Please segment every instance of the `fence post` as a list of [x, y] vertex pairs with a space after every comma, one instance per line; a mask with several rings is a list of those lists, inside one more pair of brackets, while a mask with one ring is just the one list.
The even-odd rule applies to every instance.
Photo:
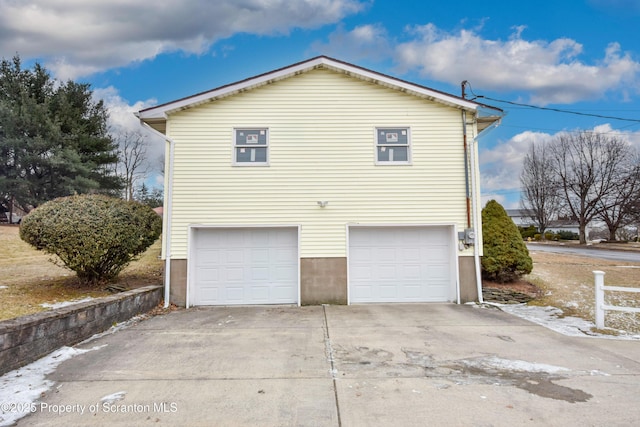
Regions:
[[604, 305], [604, 278], [605, 272], [595, 270], [597, 271], [593, 271], [595, 282], [595, 320], [596, 328], [600, 329], [604, 329], [605, 311], [603, 307]]

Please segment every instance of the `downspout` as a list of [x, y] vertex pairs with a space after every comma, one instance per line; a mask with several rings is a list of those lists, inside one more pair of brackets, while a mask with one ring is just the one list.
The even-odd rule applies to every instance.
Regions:
[[[479, 239], [481, 227], [481, 221], [479, 207], [479, 203], [477, 195], [476, 168], [475, 163], [476, 152], [474, 143], [477, 138], [473, 138], [471, 146], [470, 164], [471, 174], [471, 200], [473, 219], [474, 230], [475, 234], [473, 243], [474, 249], [473, 251], [475, 271], [476, 285], [478, 297], [478, 302], [482, 304], [483, 302], [480, 258], [479, 251]], [[463, 125], [466, 133], [466, 113], [463, 109]]]
[[163, 237], [164, 242], [165, 262], [164, 293], [164, 308], [168, 308], [170, 304], [170, 288], [171, 266], [171, 243], [172, 217], [172, 196], [174, 161], [174, 154], [175, 142], [169, 137], [153, 128], [145, 122], [140, 119], [140, 123], [145, 127], [163, 138], [170, 145], [169, 156], [169, 165], [167, 179], [167, 187], [165, 195], [166, 206], [163, 212], [165, 223], [165, 234]]
[[[475, 144], [479, 135], [476, 135], [472, 140], [470, 148], [471, 170], [471, 189], [472, 205], [474, 228], [475, 235], [474, 240], [474, 259], [476, 280], [476, 284], [478, 295], [478, 299], [479, 303], [483, 303], [481, 274], [480, 249], [478, 243], [480, 239], [482, 225], [481, 220], [481, 216], [480, 201], [478, 197], [478, 190], [475, 162], [476, 164], [476, 146]], [[498, 126], [505, 114], [502, 114], [501, 118], [482, 131], [485, 133]], [[479, 166], [477, 170], [479, 173]]]
[[[470, 200], [469, 177], [469, 165], [467, 137], [466, 110], [462, 109], [463, 138], [464, 157], [465, 177], [466, 206], [467, 222], [467, 228], [471, 228], [471, 215]], [[461, 83], [461, 95], [464, 100], [465, 98], [465, 87], [467, 82], [466, 80]]]

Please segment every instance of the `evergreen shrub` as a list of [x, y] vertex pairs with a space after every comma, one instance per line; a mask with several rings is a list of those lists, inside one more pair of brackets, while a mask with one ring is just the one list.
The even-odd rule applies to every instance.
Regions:
[[484, 278], [502, 283], [515, 281], [523, 275], [531, 272], [533, 264], [521, 235], [517, 227], [500, 204], [494, 200], [490, 200], [482, 211], [483, 241], [482, 274]]
[[161, 233], [162, 227], [161, 218], [149, 207], [136, 202], [128, 202], [120, 199], [99, 195], [80, 195], [55, 199], [40, 206], [23, 218], [20, 228], [20, 238], [37, 249], [57, 256], [64, 266], [75, 272], [79, 279], [88, 282], [105, 282], [115, 279], [124, 267], [155, 242]]

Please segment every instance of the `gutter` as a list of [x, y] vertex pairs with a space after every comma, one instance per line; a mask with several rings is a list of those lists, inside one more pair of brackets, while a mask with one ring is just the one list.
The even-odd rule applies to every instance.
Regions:
[[168, 308], [170, 304], [170, 288], [171, 266], [171, 243], [173, 193], [172, 189], [173, 185], [174, 155], [175, 142], [171, 138], [155, 129], [145, 122], [136, 114], [143, 126], [164, 139], [170, 145], [169, 156], [169, 168], [166, 182], [168, 183], [165, 193], [165, 201], [166, 208], [163, 212], [165, 227], [165, 234], [163, 240], [165, 257], [164, 288], [164, 309]]

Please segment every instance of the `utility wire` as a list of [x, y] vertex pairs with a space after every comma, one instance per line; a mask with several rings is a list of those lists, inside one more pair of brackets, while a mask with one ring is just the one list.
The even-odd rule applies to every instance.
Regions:
[[520, 103], [492, 98], [487, 96], [477, 95], [474, 99], [480, 98], [496, 102], [504, 103], [512, 105], [541, 110], [558, 112], [562, 113], [593, 117], [615, 120], [631, 122], [640, 123], [640, 119], [626, 118], [621, 117], [597, 114], [583, 112], [556, 108], [542, 107], [529, 104]]
[[462, 81], [463, 95], [464, 98], [464, 89], [468, 87], [470, 92], [475, 97], [470, 100], [474, 100], [480, 98], [496, 102], [505, 103], [511, 105], [534, 109], [564, 113], [585, 116], [601, 118], [631, 122], [636, 123], [640, 123], [640, 119], [626, 118], [591, 113], [587, 113], [573, 110], [560, 109], [558, 108], [542, 107], [529, 104], [519, 103], [511, 101], [497, 99], [482, 95], [476, 95], [469, 81]]

